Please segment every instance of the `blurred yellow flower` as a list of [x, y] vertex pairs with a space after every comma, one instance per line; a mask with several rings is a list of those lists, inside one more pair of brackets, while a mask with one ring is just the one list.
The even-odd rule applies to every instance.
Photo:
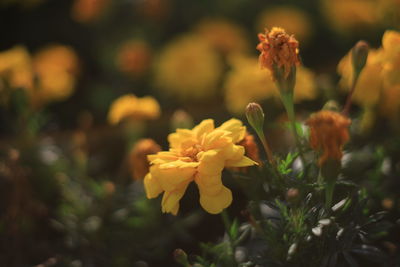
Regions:
[[160, 107], [158, 103], [154, 98], [150, 96], [146, 96], [142, 98], [138, 98], [132, 94], [128, 94], [122, 96], [118, 98], [111, 104], [108, 115], [108, 121], [112, 124], [116, 124], [125, 119], [140, 120], [157, 119], [160, 115]]
[[396, 31], [388, 30], [383, 34], [382, 40], [382, 45], [384, 53], [383, 56], [383, 65], [382, 76], [385, 87], [389, 87], [393, 86], [400, 85], [400, 74], [399, 76], [400, 70], [400, 33]]
[[[243, 114], [244, 110], [248, 103], [253, 102], [258, 102], [273, 97], [279, 98], [279, 94], [273, 81], [269, 70], [263, 70], [258, 66], [256, 58], [248, 57], [236, 57], [231, 60], [232, 68], [230, 72], [228, 72], [224, 85], [225, 104], [228, 110], [235, 114]], [[294, 101], [297, 103], [306, 100], [311, 100], [317, 98], [317, 87], [316, 85], [315, 76], [312, 71], [302, 66], [297, 67], [296, 83], [294, 93]]]
[[312, 114], [306, 123], [310, 128], [310, 145], [313, 150], [323, 153], [319, 159], [319, 165], [323, 165], [328, 159], [332, 159], [340, 161], [342, 157], [342, 151], [343, 145], [350, 139], [348, 128], [351, 123], [350, 119], [337, 112], [327, 110], [323, 110]]
[[[382, 49], [376, 50], [370, 49], [368, 56], [366, 65], [365, 66], [360, 74], [353, 96], [353, 101], [364, 106], [371, 106], [375, 105], [378, 101], [381, 93], [382, 85], [382, 80], [380, 74], [382, 70], [381, 58], [383, 53]], [[341, 88], [348, 91], [351, 88], [354, 74], [352, 65], [351, 60], [351, 51], [338, 63], [338, 73], [342, 76], [339, 84]]]
[[297, 67], [296, 82], [296, 84], [294, 90], [294, 102], [297, 103], [307, 100], [311, 100], [315, 99], [318, 95], [318, 93], [315, 74], [309, 69], [301, 65], [301, 66]]
[[[398, 91], [400, 87], [400, 33], [395, 31], [386, 31], [382, 39], [382, 47], [375, 50], [370, 50], [366, 64], [359, 77], [353, 97], [354, 102], [367, 109], [378, 108], [382, 115], [391, 118], [398, 118], [397, 112], [400, 102]], [[341, 76], [340, 85], [341, 89], [348, 91], [350, 89], [353, 78], [353, 71], [351, 63], [351, 54], [349, 53], [338, 63], [338, 72]]]
[[206, 39], [211, 45], [224, 54], [241, 53], [248, 52], [250, 45], [246, 37], [244, 29], [233, 23], [227, 20], [220, 18], [222, 19], [206, 19], [201, 22], [197, 27], [197, 31], [199, 35]]
[[110, 1], [111, 0], [75, 0], [73, 6], [72, 5], [71, 15], [74, 20], [83, 23], [87, 23], [92, 21], [98, 18], [103, 13]]
[[0, 76], [7, 81], [12, 88], [20, 88], [27, 89], [33, 87], [33, 75], [30, 56], [27, 50], [22, 46], [16, 46], [4, 52], [0, 52]]
[[333, 28], [337, 31], [343, 33], [354, 33], [354, 31], [361, 29], [370, 29], [377, 26], [379, 17], [377, 13], [377, 1], [373, 0], [322, 0], [321, 3], [322, 12], [327, 18]]
[[262, 69], [258, 66], [258, 59], [251, 57], [236, 57], [231, 59], [231, 69], [228, 73], [225, 80], [224, 85], [225, 105], [229, 111], [235, 114], [244, 114], [244, 110], [248, 103], [263, 100], [275, 95], [278, 96], [278, 92], [272, 79], [270, 72]]
[[32, 104], [35, 106], [40, 106], [49, 102], [63, 100], [70, 96], [73, 92], [75, 87], [76, 77], [78, 70], [78, 59], [73, 49], [67, 46], [59, 45], [54, 45], [43, 49], [33, 56], [32, 61], [34, 71], [38, 79], [37, 88], [29, 92], [31, 96]]
[[169, 44], [162, 52], [159, 58], [155, 73], [157, 86], [162, 89], [164, 93], [179, 97], [180, 99], [189, 100], [203, 100], [211, 97], [215, 95], [217, 87], [222, 71], [222, 63], [217, 52], [201, 37], [193, 35], [185, 35]]
[[313, 32], [312, 24], [309, 17], [305, 12], [300, 9], [293, 6], [284, 6], [280, 6], [266, 9], [262, 11], [257, 20], [256, 29], [257, 32], [263, 31], [265, 27], [270, 28], [277, 26], [284, 28], [286, 31], [294, 34], [297, 40], [299, 40], [303, 45], [310, 38]]
[[179, 129], [168, 136], [170, 147], [169, 151], [162, 151], [148, 157], [151, 164], [150, 171], [145, 177], [144, 182], [147, 198], [156, 198], [160, 193], [164, 192], [162, 200], [162, 211], [176, 215], [179, 209], [179, 202], [186, 190], [190, 182], [195, 181], [199, 189], [200, 195], [200, 204], [206, 211], [212, 214], [217, 214], [230, 205], [232, 201], [232, 194], [230, 190], [222, 184], [221, 173], [224, 167], [241, 167], [253, 165], [257, 163], [246, 157], [244, 147], [236, 144], [244, 138], [246, 130], [241, 121], [234, 119], [229, 120], [215, 129], [213, 119], [208, 119], [203, 121], [191, 130], [187, 129]]
[[148, 71], [151, 63], [152, 53], [151, 49], [148, 44], [144, 41], [140, 40], [132, 40], [126, 42], [122, 44], [117, 53], [116, 60], [116, 64], [120, 70], [125, 73], [136, 77], [141, 76], [147, 71]]

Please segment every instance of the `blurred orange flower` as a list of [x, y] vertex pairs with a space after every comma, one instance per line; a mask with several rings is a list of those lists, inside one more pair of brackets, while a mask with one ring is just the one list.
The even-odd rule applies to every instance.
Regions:
[[148, 71], [150, 66], [152, 57], [152, 53], [151, 49], [148, 44], [144, 41], [140, 40], [133, 40], [123, 43], [117, 52], [116, 63], [119, 69], [123, 72], [130, 75], [137, 77], [142, 76], [147, 71]]
[[332, 159], [340, 161], [342, 157], [342, 151], [343, 145], [350, 139], [349, 135], [348, 128], [351, 123], [350, 119], [344, 116], [339, 113], [327, 110], [323, 110], [312, 114], [306, 123], [310, 128], [310, 144], [311, 148], [318, 152], [323, 152], [319, 160], [319, 166], [323, 165], [328, 159]]
[[110, 2], [110, 0], [75, 0], [75, 1], [72, 7], [71, 14], [72, 18], [77, 21], [83, 23], [87, 23], [92, 21], [96, 19], [100, 16], [101, 16], [104, 11]]

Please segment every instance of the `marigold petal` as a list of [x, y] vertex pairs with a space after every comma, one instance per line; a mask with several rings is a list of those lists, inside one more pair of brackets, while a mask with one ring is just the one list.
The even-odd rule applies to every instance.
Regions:
[[232, 144], [229, 144], [231, 145], [225, 147], [220, 153], [221, 157], [222, 157], [226, 160], [232, 161], [236, 161], [241, 160], [245, 153], [245, 150], [243, 146], [236, 145]]
[[225, 159], [219, 155], [218, 151], [214, 150], [209, 150], [204, 152], [200, 152], [197, 157], [198, 157], [200, 163], [198, 167], [198, 172], [201, 173], [210, 175], [215, 174], [221, 173], [224, 167]]
[[244, 126], [243, 125], [241, 121], [236, 119], [230, 119], [217, 128], [217, 129], [224, 130], [230, 132], [230, 137], [232, 138], [232, 142], [235, 143], [239, 142], [240, 141], [244, 138], [246, 131], [246, 127]]
[[203, 134], [208, 133], [214, 130], [214, 121], [211, 119], [205, 119], [207, 120], [203, 120], [200, 124], [193, 128], [193, 130], [192, 130], [194, 134], [197, 138], [200, 138]]
[[180, 200], [183, 196], [189, 183], [190, 182], [185, 182], [180, 185], [178, 189], [173, 191], [166, 191], [163, 196], [161, 205], [162, 207], [162, 212], [167, 213], [171, 213], [174, 215], [176, 215], [179, 209], [179, 202]]
[[195, 176], [195, 181], [199, 188], [200, 194], [204, 194], [212, 196], [212, 195], [216, 195], [220, 192], [223, 185], [222, 182], [221, 177], [221, 173], [214, 175], [210, 175], [199, 173]]
[[151, 199], [156, 197], [163, 191], [157, 180], [152, 177], [151, 173], [149, 173], [145, 176], [144, 181], [144, 186], [147, 198]]
[[226, 136], [230, 134], [226, 131], [218, 130], [217, 129], [206, 135], [202, 143], [203, 149], [206, 150], [215, 149], [223, 147], [229, 144], [230, 143], [232, 143], [232, 139]]
[[177, 167], [169, 168], [163, 167], [163, 168], [159, 165], [154, 165], [149, 168], [153, 178], [157, 179], [159, 184], [164, 191], [171, 191], [176, 190], [177, 186], [179, 186], [182, 182], [189, 181], [193, 180], [193, 176], [196, 171], [196, 168], [190, 167], [184, 168], [186, 167], [175, 168]]
[[237, 161], [226, 161], [225, 166], [228, 167], [243, 167], [255, 165], [259, 165], [258, 163], [249, 158], [245, 156], [243, 156], [243, 158], [241, 160]]
[[168, 135], [168, 141], [171, 148], [180, 148], [182, 142], [183, 142], [189, 138], [193, 138], [193, 134], [191, 130], [185, 129], [177, 129], [175, 133], [172, 133]]
[[231, 204], [232, 200], [232, 194], [231, 190], [230, 190], [224, 186], [222, 186], [222, 188], [218, 194], [211, 196], [212, 195], [202, 194], [200, 191], [200, 203], [203, 208], [208, 212], [212, 214], [217, 214], [221, 212]]

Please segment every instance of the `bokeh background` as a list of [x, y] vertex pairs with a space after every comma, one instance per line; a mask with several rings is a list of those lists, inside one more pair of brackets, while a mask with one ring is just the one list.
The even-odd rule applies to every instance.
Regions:
[[[179, 217], [161, 214], [159, 200], [146, 200], [140, 174], [136, 174], [139, 160], [133, 156], [136, 145], [141, 138], [153, 138], [163, 149], [167, 149], [167, 134], [179, 127], [189, 127], [205, 118], [214, 118], [217, 124], [232, 117], [244, 119], [244, 108], [250, 100], [262, 103], [266, 113], [268, 137], [277, 153], [287, 151], [292, 141], [281, 124], [286, 118], [273, 82], [258, 66], [257, 35], [274, 26], [282, 27], [299, 39], [302, 64], [298, 71], [295, 99], [298, 119], [305, 118], [309, 113], [318, 110], [331, 98], [343, 104], [348, 88], [338, 83], [337, 65], [359, 39], [364, 39], [374, 48], [380, 47], [383, 33], [388, 29], [400, 30], [400, 2], [395, 0], [269, 0], [0, 0], [0, 7], [0, 230], [0, 266], [174, 266], [172, 252], [177, 246], [193, 253], [201, 253], [201, 242], [214, 242], [223, 235], [223, 227], [219, 217], [203, 213], [197, 204], [198, 192], [191, 186], [183, 200]], [[352, 109], [361, 118], [356, 125], [361, 125], [354, 146], [361, 147], [372, 140], [382, 140], [382, 130], [394, 137], [398, 131], [400, 94], [396, 94], [390, 105], [397, 107], [388, 111], [382, 107], [375, 111], [360, 100]], [[377, 186], [375, 194], [391, 210], [399, 193], [397, 179], [369, 183], [371, 189]], [[237, 189], [236, 196], [230, 212], [238, 216], [246, 201]], [[115, 102], [119, 97], [134, 94], [131, 98], [140, 108], [131, 111], [133, 102]], [[398, 157], [399, 139], [393, 139], [394, 158]]]

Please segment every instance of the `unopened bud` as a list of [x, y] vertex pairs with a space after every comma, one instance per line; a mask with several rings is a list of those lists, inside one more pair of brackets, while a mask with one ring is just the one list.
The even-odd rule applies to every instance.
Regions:
[[187, 255], [183, 250], [178, 248], [174, 250], [173, 255], [176, 262], [184, 266], [190, 266]]
[[290, 188], [286, 193], [286, 198], [288, 202], [292, 202], [293, 203], [298, 201], [300, 194], [298, 189], [296, 188]]
[[367, 42], [363, 41], [359, 41], [353, 48], [351, 53], [352, 57], [352, 61], [353, 67], [355, 74], [355, 76], [358, 76], [361, 71], [364, 67], [367, 61], [369, 50], [369, 46]]
[[185, 111], [181, 109], [178, 109], [172, 114], [170, 123], [171, 131], [175, 131], [178, 128], [190, 129], [193, 128], [194, 123], [193, 122], [193, 118]]
[[339, 112], [340, 110], [339, 106], [337, 102], [333, 100], [329, 100], [329, 101], [325, 103], [322, 109], [323, 110], [328, 110], [336, 112]]
[[247, 105], [245, 113], [248, 121], [250, 125], [254, 128], [256, 132], [263, 132], [264, 118], [264, 113], [262, 108], [259, 104], [252, 102]]

